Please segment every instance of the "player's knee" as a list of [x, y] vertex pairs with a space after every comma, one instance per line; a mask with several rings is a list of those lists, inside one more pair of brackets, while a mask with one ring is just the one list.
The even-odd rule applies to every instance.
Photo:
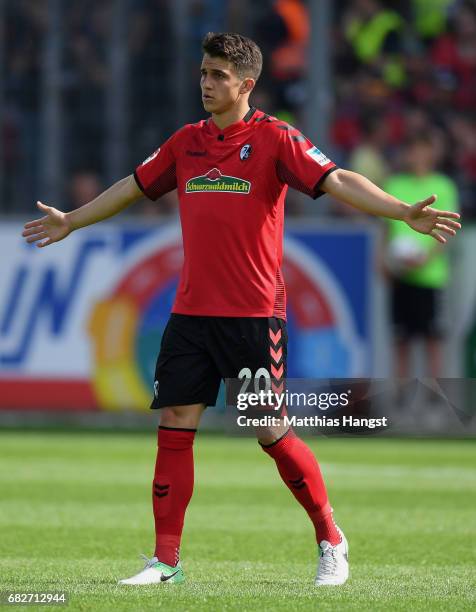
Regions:
[[283, 425], [268, 427], [262, 427], [256, 428], [256, 433], [257, 439], [259, 443], [265, 446], [272, 444], [277, 441], [286, 433], [290, 426], [282, 424]]
[[181, 406], [165, 407], [161, 409], [160, 422], [160, 426], [165, 427], [175, 428], [196, 429], [198, 426], [201, 414], [205, 406], [199, 405]]

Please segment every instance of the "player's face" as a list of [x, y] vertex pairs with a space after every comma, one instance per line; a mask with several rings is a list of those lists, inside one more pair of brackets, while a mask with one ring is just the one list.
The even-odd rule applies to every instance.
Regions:
[[206, 111], [215, 114], [221, 114], [229, 110], [235, 105], [242, 95], [248, 93], [249, 83], [250, 79], [243, 80], [238, 77], [232, 64], [224, 58], [210, 56], [205, 54], [202, 61], [201, 70], [201, 78], [200, 82], [202, 93], [202, 102]]

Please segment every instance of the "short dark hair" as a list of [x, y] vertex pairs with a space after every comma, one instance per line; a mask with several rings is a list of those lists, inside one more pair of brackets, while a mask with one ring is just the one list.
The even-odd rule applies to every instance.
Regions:
[[204, 52], [212, 57], [221, 57], [231, 62], [240, 78], [251, 77], [257, 81], [261, 73], [263, 61], [261, 51], [257, 44], [252, 40], [237, 33], [217, 33], [209, 32], [205, 37], [202, 43], [202, 48]]

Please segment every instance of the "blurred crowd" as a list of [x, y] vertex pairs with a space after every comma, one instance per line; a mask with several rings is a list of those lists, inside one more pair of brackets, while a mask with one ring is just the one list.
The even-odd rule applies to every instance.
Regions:
[[[433, 145], [435, 168], [453, 178], [458, 187], [460, 203], [465, 219], [476, 218], [476, 2], [444, 0], [399, 0], [394, 2], [375, 0], [333, 1], [333, 24], [331, 41], [333, 108], [330, 130], [331, 155], [338, 164], [364, 174], [383, 188], [392, 173], [409, 171], [408, 160], [405, 155], [405, 143], [414, 136], [424, 134], [430, 138]], [[269, 14], [264, 14], [257, 24], [256, 35], [270, 60], [266, 86], [276, 113], [303, 126], [302, 112], [306, 102], [306, 79], [310, 69], [307, 52], [310, 36], [308, 3], [297, 0], [284, 0], [270, 3]], [[333, 211], [338, 214], [348, 212], [334, 203]]]
[[447, 0], [427, 0], [399, 1], [395, 6], [375, 0], [357, 0], [350, 2], [336, 25], [334, 62], [336, 74], [336, 110], [332, 127], [332, 138], [338, 155], [352, 168], [363, 173], [380, 185], [384, 185], [390, 173], [407, 169], [408, 161], [401, 155], [406, 141], [422, 133], [430, 137], [434, 151], [436, 167], [456, 181], [460, 194], [460, 205], [466, 217], [476, 217], [476, 128], [474, 111], [476, 107], [476, 4], [472, 2], [451, 2]]
[[[265, 70], [253, 100], [255, 105], [305, 129], [304, 112], [308, 101], [309, 48], [311, 33], [311, 0], [228, 0], [191, 0], [182, 3], [171, 0], [69, 0], [6, 0], [3, 4], [3, 82], [1, 86], [0, 211], [23, 213], [31, 209], [35, 200], [42, 197], [42, 162], [49, 135], [45, 115], [45, 88], [52, 85], [45, 76], [45, 36], [51, 36], [51, 9], [57, 11], [61, 29], [54, 32], [58, 43], [61, 116], [61, 189], [64, 200], [57, 207], [73, 208], [105, 187], [110, 179], [107, 162], [115, 142], [110, 136], [111, 80], [118, 77], [112, 68], [117, 51], [117, 19], [122, 20], [127, 61], [122, 64], [125, 142], [121, 171], [128, 173], [180, 124], [177, 108], [185, 104], [186, 120], [195, 121], [203, 115], [198, 88], [200, 42], [206, 31], [235, 30], [255, 38], [265, 53]], [[407, 139], [423, 133], [432, 140], [436, 168], [452, 178], [458, 187], [460, 206], [466, 219], [476, 218], [476, 123], [476, 0], [331, 0], [332, 27], [330, 33], [333, 102], [329, 128], [330, 153], [339, 165], [361, 172], [383, 187], [391, 174], [402, 171], [408, 162], [402, 154]], [[174, 213], [175, 200], [172, 195], [159, 210]], [[145, 202], [136, 209], [145, 214], [158, 209]], [[186, 88], [177, 87], [177, 74], [188, 81]], [[336, 204], [330, 210], [338, 215], [344, 213]], [[298, 205], [289, 208], [299, 214]]]

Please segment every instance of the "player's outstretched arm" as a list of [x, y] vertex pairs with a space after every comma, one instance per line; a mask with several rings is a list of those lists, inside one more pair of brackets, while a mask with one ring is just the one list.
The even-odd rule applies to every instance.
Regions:
[[98, 222], [117, 214], [133, 202], [143, 196], [133, 176], [132, 174], [114, 184], [92, 201], [69, 213], [66, 213], [37, 201], [37, 206], [43, 212], [45, 216], [30, 222], [26, 223], [22, 234], [29, 243], [36, 242], [38, 247], [44, 247], [61, 240], [68, 236], [72, 231]]
[[432, 195], [424, 200], [413, 205], [407, 204], [388, 194], [362, 175], [342, 169], [338, 169], [327, 176], [320, 188], [339, 200], [367, 213], [404, 221], [417, 232], [429, 234], [441, 243], [447, 242], [444, 234], [452, 236], [462, 227], [455, 219], [459, 219], [460, 215], [456, 212], [439, 210], [430, 206], [437, 200], [437, 195]]

